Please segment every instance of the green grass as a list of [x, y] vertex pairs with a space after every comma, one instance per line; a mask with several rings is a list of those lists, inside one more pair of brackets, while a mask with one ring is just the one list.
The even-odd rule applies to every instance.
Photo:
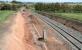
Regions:
[[11, 14], [15, 11], [6, 10], [2, 10], [4, 11], [0, 11], [0, 22], [2, 22], [6, 21], [10, 14]]
[[74, 20], [81, 21], [82, 23], [82, 13], [54, 13], [57, 15], [64, 18]]

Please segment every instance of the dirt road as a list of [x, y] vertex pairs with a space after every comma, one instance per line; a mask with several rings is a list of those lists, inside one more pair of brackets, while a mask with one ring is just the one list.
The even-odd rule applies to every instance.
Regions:
[[[14, 21], [12, 22], [13, 23], [12, 26], [10, 26], [9, 32], [5, 32], [9, 34], [5, 36], [5, 41], [4, 40], [5, 44], [3, 45], [3, 50], [36, 50], [36, 48], [33, 43], [30, 42], [32, 42], [32, 35], [30, 30], [30, 25], [29, 25], [30, 24], [28, 20], [29, 20], [28, 16], [30, 15], [29, 13], [26, 12], [24, 12], [28, 14], [23, 14], [20, 12], [17, 13], [17, 15], [15, 16]], [[28, 19], [26, 20], [26, 19]], [[26, 17], [27, 17], [27, 18]]]

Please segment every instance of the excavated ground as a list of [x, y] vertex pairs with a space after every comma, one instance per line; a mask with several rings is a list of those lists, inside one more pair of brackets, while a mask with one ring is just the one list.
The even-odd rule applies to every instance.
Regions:
[[[42, 21], [34, 16], [30, 13], [26, 11], [21, 11], [23, 12], [20, 11], [18, 12], [17, 12], [13, 19], [14, 20], [10, 22], [12, 22], [12, 25], [7, 29], [9, 30], [4, 33], [5, 35], [3, 37], [2, 41], [0, 41], [1, 46], [0, 44], [0, 50], [70, 50], [70, 49], [65, 41], [61, 40], [61, 37], [60, 39], [56, 33], [58, 32], [55, 31]], [[43, 34], [45, 31], [45, 35]], [[44, 36], [46, 37], [43, 37]]]
[[31, 14], [27, 12], [17, 12], [17, 14], [12, 22], [12, 24], [9, 29], [9, 31], [7, 31], [6, 30], [5, 35], [2, 41], [4, 44], [0, 45], [0, 49], [3, 50], [40, 50], [37, 48], [36, 47], [33, 42], [32, 37], [33, 39], [33, 35], [32, 35], [30, 27], [32, 27], [30, 25], [31, 23], [29, 21], [29, 17], [27, 17]]

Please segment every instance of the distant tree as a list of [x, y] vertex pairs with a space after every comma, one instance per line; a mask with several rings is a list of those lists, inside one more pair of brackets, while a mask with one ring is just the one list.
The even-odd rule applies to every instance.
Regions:
[[76, 5], [73, 10], [76, 12], [82, 12], [82, 5]]
[[74, 12], [82, 12], [82, 5], [71, 5], [64, 3], [36, 3], [35, 6], [35, 10], [43, 11], [54, 12], [60, 12], [58, 13], [63, 12], [71, 12], [69, 13]]

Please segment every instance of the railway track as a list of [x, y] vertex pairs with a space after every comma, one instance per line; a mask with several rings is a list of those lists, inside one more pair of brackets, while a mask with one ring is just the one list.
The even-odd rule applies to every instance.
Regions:
[[61, 24], [51, 20], [51, 19], [48, 18], [44, 16], [40, 16], [39, 14], [38, 18], [45, 22], [47, 24], [59, 33], [58, 35], [59, 35], [66, 41], [67, 41], [72, 48], [72, 50], [82, 50], [82, 34], [81, 34], [77, 31], [73, 31], [73, 30], [69, 28], [67, 30], [67, 27], [66, 27]]

